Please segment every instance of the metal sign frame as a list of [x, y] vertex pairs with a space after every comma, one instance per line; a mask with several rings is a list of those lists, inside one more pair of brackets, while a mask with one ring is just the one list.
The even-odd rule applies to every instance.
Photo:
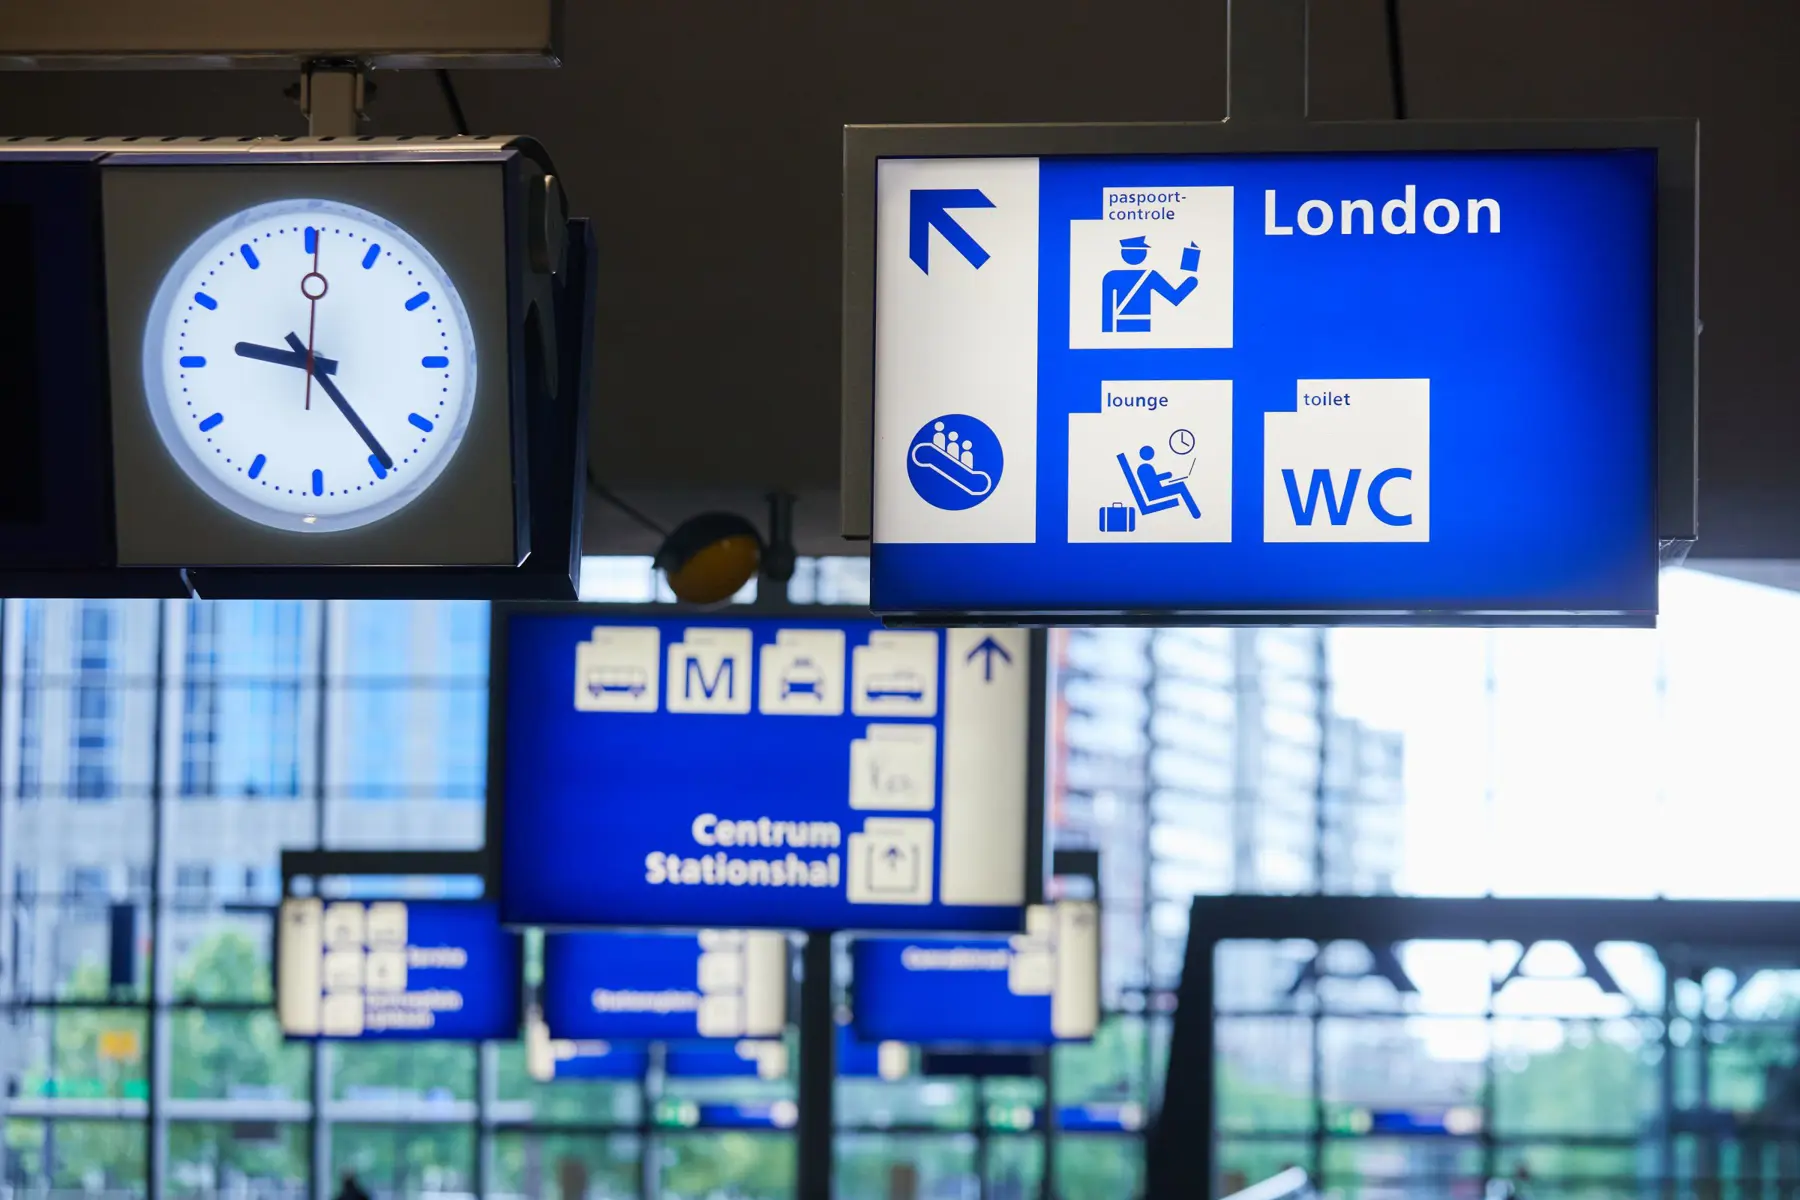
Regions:
[[[1654, 345], [1657, 535], [1664, 560], [1678, 559], [1697, 536], [1698, 230], [1699, 129], [1693, 120], [1447, 122], [1443, 121], [973, 125], [851, 125], [844, 128], [842, 331], [841, 533], [847, 540], [872, 538], [873, 496], [877, 169], [882, 158], [967, 158], [1469, 152], [1643, 149], [1656, 153]], [[1262, 624], [1285, 619], [1298, 623], [1391, 624], [1404, 621], [1408, 613], [1242, 612], [1082, 614], [1083, 624], [1171, 623]], [[1568, 615], [1518, 612], [1427, 613], [1431, 624], [1528, 625], [1567, 624]], [[1011, 612], [987, 617], [950, 613], [889, 617], [890, 623], [1018, 624], [1069, 619], [1066, 613]], [[1583, 624], [1648, 625], [1641, 614], [1582, 617]]]

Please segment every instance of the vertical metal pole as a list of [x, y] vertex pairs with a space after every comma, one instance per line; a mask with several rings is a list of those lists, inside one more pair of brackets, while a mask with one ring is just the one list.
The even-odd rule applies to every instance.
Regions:
[[1058, 1117], [1055, 1088], [1055, 1068], [1054, 1045], [1044, 1049], [1041, 1070], [1044, 1092], [1043, 1138], [1044, 1152], [1044, 1165], [1040, 1180], [1039, 1200], [1057, 1200], [1058, 1192], [1056, 1181], [1058, 1130]]
[[[16, 868], [7, 860], [9, 806], [8, 787], [0, 781], [0, 1001], [5, 1002], [8, 1021], [13, 1019], [12, 1005], [20, 1000], [19, 932], [21, 925], [19, 910], [24, 902], [15, 889]], [[15, 602], [0, 598], [0, 752], [6, 743], [4, 711], [8, 616]], [[0, 1087], [0, 1130], [6, 1126], [7, 1089]], [[12, 1064], [0, 1055], [0, 1070], [9, 1069]], [[0, 753], [0, 780], [4, 779], [4, 755]]]
[[302, 104], [308, 123], [309, 137], [355, 137], [360, 131], [365, 95], [365, 83], [360, 63], [352, 62], [316, 62], [305, 65], [301, 80]]
[[793, 514], [795, 499], [791, 494], [776, 492], [768, 494], [769, 514], [769, 528], [758, 573], [756, 608], [779, 608], [787, 606], [791, 581], [795, 567], [795, 555], [793, 539]]
[[1162, 1104], [1147, 1138], [1146, 1197], [1212, 1197], [1218, 1183], [1215, 1159], [1216, 1107], [1214, 1053], [1216, 1048], [1214, 955], [1216, 943], [1208, 932], [1198, 900], [1190, 911], [1188, 940], [1172, 1029]]
[[830, 931], [809, 931], [803, 945], [800, 996], [797, 1151], [798, 1163], [796, 1196], [801, 1200], [830, 1200], [833, 1194], [834, 1144], [835, 1021], [833, 999], [833, 949]]
[[[1315, 802], [1314, 893], [1324, 894], [1326, 890], [1329, 785], [1331, 760], [1330, 745], [1331, 725], [1328, 646], [1325, 630], [1315, 631], [1315, 703], [1319, 734]], [[1310, 1172], [1314, 1180], [1323, 1179], [1326, 1115], [1322, 1084], [1323, 1061], [1321, 1004], [1314, 1003], [1310, 1021], [1312, 1128], [1310, 1143]]]
[[977, 1182], [977, 1200], [989, 1200], [991, 1189], [989, 1178], [989, 1134], [987, 1112], [985, 1076], [977, 1075], [973, 1082], [975, 1117], [974, 1125], [975, 1147], [975, 1170]]
[[[331, 600], [319, 601], [315, 683], [315, 724], [313, 797], [315, 806], [314, 823], [314, 842], [317, 849], [325, 849], [327, 836], [328, 686], [330, 663], [330, 626]], [[317, 1039], [311, 1042], [311, 1101], [309, 1125], [309, 1183], [311, 1200], [329, 1200], [331, 1193], [331, 1132], [326, 1116], [331, 1090], [332, 1059], [329, 1044]]]
[[657, 1200], [660, 1196], [661, 1173], [660, 1144], [657, 1134], [656, 1114], [666, 1077], [666, 1044], [653, 1042], [650, 1049], [646, 1072], [641, 1084], [642, 1093], [641, 1118], [643, 1127], [640, 1136], [640, 1166], [641, 1194], [644, 1200]]
[[492, 1041], [478, 1044], [476, 1068], [476, 1091], [477, 1099], [474, 1195], [478, 1198], [486, 1198], [494, 1192], [495, 1142], [493, 1113], [498, 1099], [498, 1045]]
[[[1140, 831], [1140, 933], [1144, 964], [1143, 1014], [1145, 1045], [1141, 1080], [1146, 1111], [1151, 1110], [1155, 1078], [1154, 1056], [1148, 1052], [1151, 1028], [1154, 1023], [1160, 982], [1154, 975], [1155, 949], [1154, 890], [1152, 883], [1154, 857], [1151, 765], [1155, 752], [1157, 699], [1159, 688], [1159, 674], [1156, 654], [1159, 632], [1151, 631], [1147, 645], [1148, 665], [1146, 692], [1147, 703], [1144, 727], [1144, 745], [1148, 748], [1144, 757], [1142, 800], [1142, 827]], [[1097, 869], [1094, 880], [1096, 900], [1100, 900], [1100, 877]], [[1102, 901], [1101, 924], [1104, 929], [1104, 905]]]
[[1660, 1126], [1658, 1133], [1658, 1173], [1661, 1180], [1658, 1194], [1664, 1200], [1675, 1200], [1677, 1193], [1673, 1130], [1676, 1086], [1675, 1047], [1671, 1025], [1676, 1013], [1675, 990], [1679, 960], [1685, 957], [1671, 952], [1668, 947], [1658, 947], [1656, 953], [1663, 966], [1662, 1015], [1660, 1038], [1661, 1054], [1658, 1073]]
[[169, 1038], [171, 1032], [168, 1008], [173, 973], [161, 903], [165, 890], [167, 823], [164, 782], [165, 698], [169, 611], [173, 601], [158, 600], [153, 675], [153, 699], [149, 805], [152, 837], [150, 864], [150, 893], [147, 899], [150, 961], [146, 1040], [147, 1099], [146, 1146], [146, 1194], [150, 1200], [159, 1200], [164, 1193], [167, 1163], [168, 1127], [165, 1105], [170, 1085]]
[[1295, 123], [1306, 119], [1308, 112], [1308, 0], [1227, 0], [1227, 119]]
[[1481, 1097], [1482, 1116], [1480, 1134], [1483, 1179], [1491, 1182], [1499, 1177], [1499, 1164], [1493, 1117], [1497, 1093], [1497, 1076], [1494, 1053], [1495, 1039], [1495, 1020], [1494, 991], [1490, 977], [1490, 983], [1484, 1006], [1485, 1051]]

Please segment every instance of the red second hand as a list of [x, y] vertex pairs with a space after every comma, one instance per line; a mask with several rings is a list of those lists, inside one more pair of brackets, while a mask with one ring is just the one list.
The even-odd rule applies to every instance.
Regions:
[[[328, 288], [328, 281], [318, 272], [321, 235], [316, 229], [313, 233], [313, 256], [312, 269], [301, 281], [301, 291], [309, 300], [309, 332], [307, 342], [305, 408], [310, 411], [310, 394], [314, 365], [314, 340], [316, 328], [316, 302], [325, 295]], [[315, 278], [318, 282], [317, 294], [310, 290], [308, 284]]]

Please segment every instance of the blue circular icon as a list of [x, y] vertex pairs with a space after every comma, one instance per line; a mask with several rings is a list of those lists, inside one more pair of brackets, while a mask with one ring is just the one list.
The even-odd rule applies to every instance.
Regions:
[[947, 414], [926, 423], [913, 438], [907, 453], [908, 476], [914, 489], [925, 502], [943, 510], [966, 510], [979, 504], [995, 491], [1003, 473], [1003, 452], [998, 438], [984, 422], [963, 414]]

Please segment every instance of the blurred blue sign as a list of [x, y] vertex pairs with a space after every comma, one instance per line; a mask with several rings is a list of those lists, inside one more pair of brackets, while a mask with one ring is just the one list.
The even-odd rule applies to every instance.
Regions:
[[1656, 383], [1657, 155], [1649, 150], [882, 158], [875, 215], [872, 608], [883, 614], [1420, 614], [1449, 612], [1649, 620], [1657, 606]]
[[752, 1077], [767, 1080], [786, 1079], [789, 1064], [786, 1042], [778, 1040], [746, 1039], [734, 1042], [712, 1040], [668, 1043], [665, 1048], [665, 1074], [671, 1078], [710, 1079]]
[[673, 616], [598, 608], [500, 608], [496, 612], [493, 714], [499, 795], [490, 798], [499, 867], [498, 891], [508, 923], [687, 927], [1017, 929], [1025, 900], [1031, 683], [1030, 643], [1023, 631], [885, 630], [874, 620], [815, 614]]
[[284, 899], [279, 913], [277, 958], [278, 1010], [283, 1032], [291, 1038], [451, 1040], [467, 1041], [516, 1038], [521, 1022], [522, 944], [520, 936], [501, 927], [497, 905], [488, 902], [327, 900], [311, 897]]
[[834, 1063], [836, 1074], [842, 1078], [877, 1078], [891, 1081], [906, 1077], [911, 1072], [913, 1048], [905, 1043], [892, 1041], [880, 1042], [866, 1042], [857, 1037], [850, 1023], [845, 1021], [838, 1024]]
[[770, 932], [708, 930], [697, 934], [618, 932], [554, 932], [545, 935], [541, 1003], [550, 1038], [558, 1039], [665, 1039], [779, 1037], [786, 1024], [787, 945], [784, 935]]
[[1060, 1129], [1067, 1132], [1115, 1132], [1132, 1133], [1144, 1129], [1144, 1115], [1143, 1106], [1134, 1102], [1096, 1102], [1061, 1106], [1058, 1110], [1058, 1124]]
[[798, 1110], [794, 1100], [731, 1102], [715, 1102], [673, 1098], [667, 1098], [658, 1102], [654, 1122], [661, 1127], [688, 1129], [792, 1129], [797, 1122]]
[[648, 1046], [613, 1043], [602, 1041], [557, 1041], [551, 1045], [552, 1065], [550, 1078], [560, 1080], [585, 1079], [641, 1080], [646, 1073], [649, 1059]]
[[1065, 901], [1051, 908], [1032, 908], [1028, 933], [1000, 938], [858, 938], [852, 946], [854, 990], [853, 1021], [856, 1036], [865, 1041], [898, 1041], [934, 1045], [1047, 1045], [1057, 1041], [1092, 1038], [1098, 1019], [1097, 907], [1090, 901]]
[[1363, 1136], [1471, 1136], [1481, 1133], [1482, 1113], [1478, 1107], [1454, 1107], [1433, 1109], [1400, 1109], [1384, 1110], [1360, 1108], [1348, 1112], [1348, 1132]]

